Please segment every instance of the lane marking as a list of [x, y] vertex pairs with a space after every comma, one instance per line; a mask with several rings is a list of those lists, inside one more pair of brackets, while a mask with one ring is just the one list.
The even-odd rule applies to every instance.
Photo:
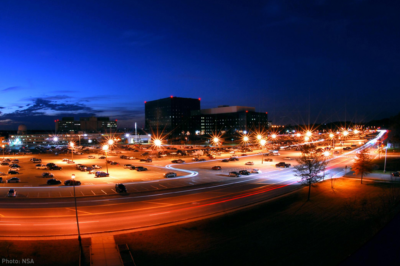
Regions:
[[91, 192], [94, 194], [92, 195], [96, 195], [93, 191], [92, 189]]
[[103, 190], [101, 190], [103, 193], [107, 195], [107, 193]]
[[0, 224], [3, 225], [13, 225], [20, 226], [22, 224]]
[[164, 214], [171, 213], [169, 212], [163, 212], [161, 213], [151, 214], [148, 216], [154, 216]]
[[[74, 223], [63, 223], [47, 224], [34, 224], [34, 226], [41, 226], [56, 225], [63, 225], [76, 224], [76, 222], [72, 222]], [[95, 223], [100, 221], [88, 221], [86, 222], [79, 222], [79, 224], [88, 223]]]

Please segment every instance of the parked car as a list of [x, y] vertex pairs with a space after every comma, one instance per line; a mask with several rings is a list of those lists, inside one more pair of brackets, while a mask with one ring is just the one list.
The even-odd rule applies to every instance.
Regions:
[[133, 164], [124, 164], [123, 168], [124, 167], [126, 169], [130, 169], [132, 165]]
[[199, 161], [206, 161], [206, 159], [204, 158], [200, 158]]
[[240, 177], [240, 174], [237, 172], [230, 172], [229, 175], [231, 177]]
[[144, 167], [140, 166], [137, 166], [136, 169], [138, 171], [147, 171], [148, 169]]
[[288, 168], [292, 165], [290, 164], [286, 164], [285, 162], [281, 162], [275, 165], [277, 166], [275, 167], [280, 168]]
[[8, 169], [11, 171], [18, 171], [16, 172], [20, 171], [20, 168], [19, 167], [12, 167]]
[[212, 170], [221, 170], [222, 169], [221, 166], [214, 166], [213, 165]]
[[91, 167], [94, 169], [101, 169], [102, 167], [98, 165], [92, 165]]
[[112, 161], [111, 160], [110, 165], [119, 165], [119, 163], [114, 161]]
[[400, 176], [400, 172], [396, 171], [398, 172], [394, 172], [390, 174], [394, 177], [399, 177]]
[[57, 180], [53, 178], [48, 180], [47, 181], [47, 185], [53, 185], [60, 184], [63, 183], [59, 180]]
[[116, 192], [121, 193], [127, 193], [127, 188], [126, 190], [125, 184], [124, 186], [121, 182], [120, 184], [115, 184], [115, 188]]
[[52, 178], [55, 176], [53, 174], [48, 172], [44, 172], [43, 174], [42, 172], [42, 177], [47, 177], [45, 178], [51, 177]]
[[77, 180], [66, 180], [65, 182], [64, 180], [64, 185], [69, 186], [75, 185], [78, 186], [76, 185], [81, 185], [81, 182]]
[[36, 166], [36, 169], [45, 170], [47, 169], [47, 166], [45, 165], [39, 165], [41, 166]]
[[173, 172], [167, 172], [169, 173], [165, 173], [164, 176], [166, 178], [172, 178], [177, 176], [177, 174]]
[[252, 168], [251, 173], [256, 173], [256, 174], [260, 173], [259, 169], [253, 169]]
[[268, 162], [272, 162], [273, 160], [269, 158], [265, 158], [267, 159], [264, 159], [264, 161]]
[[63, 168], [61, 167], [56, 165], [52, 165], [54, 166], [49, 167], [49, 170], [60, 170]]
[[17, 191], [14, 189], [9, 189], [7, 196], [10, 197], [16, 197], [17, 195]]
[[9, 170], [8, 173], [10, 175], [19, 174], [19, 172], [17, 171]]
[[227, 159], [223, 159], [222, 162], [229, 162], [231, 160]]
[[246, 162], [245, 165], [254, 165], [254, 162], [250, 161], [248, 162]]
[[100, 156], [99, 159], [106, 159], [106, 156]]
[[19, 183], [20, 181], [20, 179], [16, 177], [13, 177], [9, 179], [8, 178], [7, 183]]
[[15, 159], [11, 162], [15, 164], [19, 163], [19, 160], [18, 159]]
[[140, 159], [140, 161], [148, 162], [152, 162], [152, 160], [153, 159], [149, 158], [142, 159], [144, 158]]
[[240, 170], [239, 173], [241, 175], [251, 175], [249, 174], [251, 173], [246, 170]]
[[95, 156], [90, 155], [89, 154], [88, 159], [95, 159]]
[[288, 160], [292, 160], [292, 158], [290, 157], [285, 157], [284, 159]]
[[229, 161], [239, 161], [239, 159], [237, 158], [229, 158]]
[[185, 163], [185, 161], [180, 159], [176, 160], [173, 160], [170, 162], [175, 163]]
[[95, 176], [98, 177], [107, 177], [110, 175], [108, 173], [100, 171], [99, 171], [95, 173]]
[[8, 166], [10, 164], [8, 162], [4, 162], [4, 161], [0, 164], [3, 166]]

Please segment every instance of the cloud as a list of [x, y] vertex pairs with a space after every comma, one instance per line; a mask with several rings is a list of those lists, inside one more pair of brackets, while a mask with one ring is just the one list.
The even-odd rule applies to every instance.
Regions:
[[9, 87], [2, 90], [0, 91], [4, 92], [8, 92], [12, 91], [21, 90], [23, 89], [23, 87], [15, 86], [11, 87]]
[[72, 93], [76, 93], [79, 91], [73, 90], [55, 90], [57, 91], [52, 91], [52, 93], [61, 94]]
[[5, 107], [0, 106], [0, 109], [5, 109]]

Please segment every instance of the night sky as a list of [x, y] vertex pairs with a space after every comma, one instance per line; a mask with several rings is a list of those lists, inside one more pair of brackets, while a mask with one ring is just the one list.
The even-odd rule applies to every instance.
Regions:
[[358, 123], [394, 115], [400, 111], [400, 48], [400, 10], [399, 1], [236, 1], [164, 1], [122, 1], [0, 0], [0, 129], [17, 129], [19, 124], [26, 124], [29, 129], [54, 129], [54, 119], [66, 116], [108, 116], [119, 121], [120, 127], [132, 127], [135, 120], [142, 126], [144, 119], [144, 102], [171, 96], [201, 98], [202, 109], [225, 104], [252, 106], [258, 111], [268, 112], [273, 123], [287, 124], [325, 122], [348, 119]]

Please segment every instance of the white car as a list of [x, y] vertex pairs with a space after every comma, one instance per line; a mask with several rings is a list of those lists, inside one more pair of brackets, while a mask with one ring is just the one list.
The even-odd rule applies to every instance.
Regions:
[[65, 158], [61, 161], [66, 162], [70, 161], [68, 160], [70, 159]]
[[88, 159], [95, 159], [95, 156], [90, 156], [92, 155], [88, 156]]
[[19, 160], [18, 159], [14, 159], [12, 162], [12, 163], [16, 164], [14, 163], [19, 163]]
[[39, 165], [41, 166], [36, 166], [36, 169], [45, 170], [47, 169], [47, 166], [45, 165]]
[[96, 165], [92, 165], [91, 167], [94, 169], [100, 169], [103, 167]]
[[259, 169], [253, 169], [252, 168], [251, 173], [256, 173], [256, 174], [260, 173]]
[[12, 167], [8, 169], [11, 171], [20, 171], [20, 168], [18, 167]]
[[165, 173], [164, 176], [164, 177], [168, 178], [172, 178], [177, 176], [177, 174], [173, 172], [167, 172], [169, 173]]
[[285, 157], [284, 159], [288, 160], [292, 160], [292, 158], [290, 157]]
[[17, 193], [15, 189], [9, 189], [9, 191], [7, 195], [9, 196], [7, 197], [16, 197], [17, 195]]
[[253, 162], [249, 161], [251, 162], [246, 162], [245, 165], [254, 165], [254, 162]]

